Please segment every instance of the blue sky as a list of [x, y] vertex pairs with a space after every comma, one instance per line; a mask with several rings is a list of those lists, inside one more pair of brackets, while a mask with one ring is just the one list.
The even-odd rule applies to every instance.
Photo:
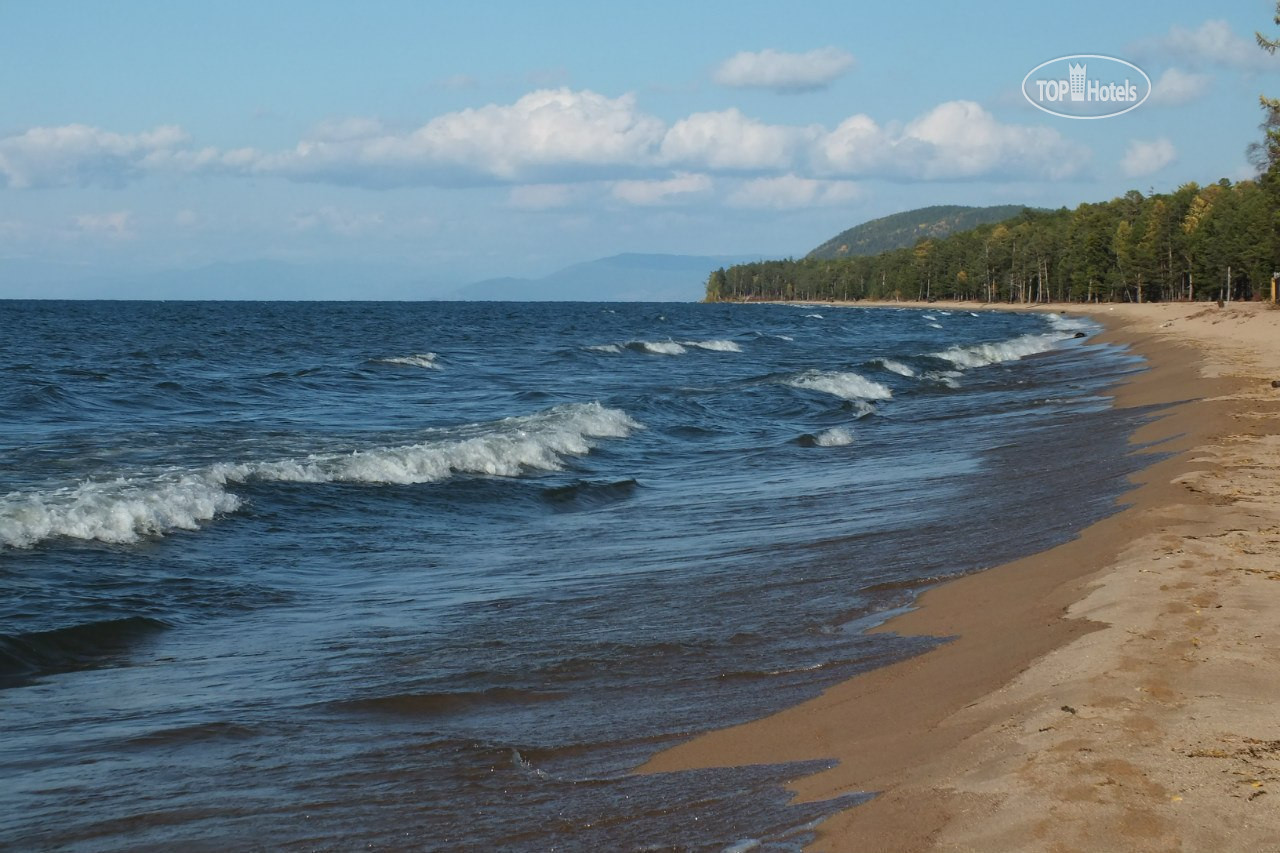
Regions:
[[[1122, 4], [1112, 2], [939, 4], [689, 2], [603, 5], [580, 3], [72, 3], [0, 2], [0, 296], [22, 294], [39, 277], [115, 276], [261, 259], [325, 265], [346, 264], [442, 287], [498, 275], [539, 276], [574, 262], [625, 252], [799, 256], [846, 226], [903, 209], [937, 203], [1063, 205], [1250, 175], [1244, 148], [1258, 136], [1259, 93], [1280, 94], [1280, 62], [1253, 46], [1253, 31], [1277, 32], [1267, 2]], [[1036, 111], [1019, 93], [1024, 75], [1041, 62], [1068, 54], [1106, 54], [1140, 65], [1155, 83], [1151, 99], [1127, 115], [1096, 121], [1067, 120]]]

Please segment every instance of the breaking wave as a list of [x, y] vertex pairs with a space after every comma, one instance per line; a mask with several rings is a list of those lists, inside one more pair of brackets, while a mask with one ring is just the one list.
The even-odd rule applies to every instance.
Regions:
[[642, 341], [636, 340], [620, 344], [616, 343], [587, 346], [587, 350], [609, 353], [622, 353], [625, 349], [648, 354], [667, 355], [683, 355], [691, 348], [717, 352], [742, 352], [740, 345], [733, 341], [728, 340], [680, 341], [669, 340], [663, 341]]
[[917, 375], [915, 370], [911, 367], [900, 362], [885, 358], [876, 360], [884, 369], [896, 374], [906, 377], [914, 377]]
[[106, 481], [91, 481], [72, 487], [0, 496], [0, 544], [23, 549], [52, 538], [61, 537], [124, 544], [176, 530], [193, 530], [209, 520], [239, 510], [243, 500], [226, 488], [230, 485], [255, 482], [419, 484], [442, 481], [457, 475], [520, 476], [529, 472], [562, 470], [564, 456], [584, 455], [596, 446], [594, 439], [624, 438], [642, 427], [624, 412], [594, 403], [561, 405], [538, 413], [460, 428], [420, 443], [272, 461], [220, 463], [196, 470], [173, 470]]
[[968, 368], [984, 367], [993, 364], [1018, 360], [1027, 356], [1049, 351], [1065, 338], [1062, 334], [1030, 334], [1002, 342], [953, 347], [932, 355], [948, 361], [959, 367]]
[[845, 446], [853, 443], [854, 439], [852, 434], [846, 429], [842, 427], [834, 427], [817, 434], [814, 438], [815, 446], [828, 447]]
[[409, 366], [431, 369], [441, 369], [437, 361], [438, 357], [436, 353], [428, 353], [418, 354], [407, 356], [390, 357], [375, 360], [379, 363]]
[[787, 384], [793, 387], [826, 393], [845, 400], [883, 400], [892, 398], [892, 392], [887, 386], [865, 378], [854, 372], [832, 372], [810, 371], [788, 380]]

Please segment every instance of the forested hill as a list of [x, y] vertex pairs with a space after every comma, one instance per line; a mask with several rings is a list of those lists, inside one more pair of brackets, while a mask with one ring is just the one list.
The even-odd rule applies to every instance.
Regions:
[[1276, 131], [1271, 167], [1260, 179], [1232, 183], [1226, 179], [1204, 187], [1189, 182], [1172, 193], [1145, 196], [1136, 190], [1110, 201], [1051, 211], [1024, 210], [1015, 218], [869, 256], [772, 261], [737, 265], [712, 272], [707, 283], [707, 300], [949, 299], [1021, 302], [1060, 301], [1149, 301], [1179, 299], [1247, 298], [1267, 292], [1272, 271], [1280, 268], [1280, 130]]
[[1010, 219], [1021, 213], [1024, 207], [1015, 205], [980, 207], [949, 205], [938, 205], [902, 212], [866, 222], [843, 231], [807, 254], [808, 258], [827, 259], [875, 254], [885, 251], [913, 246], [922, 239], [943, 237], [981, 225]]

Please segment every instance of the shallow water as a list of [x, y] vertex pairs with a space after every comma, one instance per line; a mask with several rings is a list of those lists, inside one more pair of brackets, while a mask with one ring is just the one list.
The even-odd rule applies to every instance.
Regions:
[[791, 806], [779, 784], [805, 768], [753, 768], [633, 778], [629, 768], [689, 733], [758, 716], [813, 695], [828, 684], [930, 647], [936, 640], [862, 634], [932, 582], [1052, 546], [1111, 510], [1136, 463], [1125, 441], [1144, 413], [1114, 411], [1104, 389], [1141, 365], [1124, 350], [1073, 337], [1096, 327], [1047, 315], [737, 305], [3, 302], [0, 307], [0, 686], [0, 845], [81, 849], [402, 847], [416, 849], [797, 849], [836, 803]]

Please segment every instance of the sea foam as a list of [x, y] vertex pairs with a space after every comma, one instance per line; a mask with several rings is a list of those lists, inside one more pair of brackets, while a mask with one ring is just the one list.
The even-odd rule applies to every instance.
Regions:
[[814, 438], [814, 445], [822, 447], [828, 447], [845, 446], [853, 443], [854, 439], [852, 434], [846, 429], [842, 427], [834, 427], [817, 434]]
[[794, 387], [822, 392], [847, 400], [876, 400], [891, 399], [892, 391], [885, 385], [865, 378], [854, 372], [833, 372], [809, 371], [791, 379], [786, 383]]
[[593, 403], [562, 405], [537, 413], [441, 432], [422, 442], [341, 453], [315, 454], [302, 458], [217, 464], [194, 470], [168, 470], [41, 491], [12, 493], [0, 498], [0, 544], [24, 549], [55, 536], [124, 544], [179, 529], [192, 530], [219, 515], [235, 512], [243, 503], [228, 487], [251, 482], [411, 484], [437, 482], [459, 475], [515, 477], [532, 472], [562, 470], [564, 457], [584, 455], [597, 445], [596, 439], [623, 438], [643, 427], [622, 411]]
[[1021, 359], [1027, 356], [1049, 351], [1065, 338], [1063, 334], [1028, 334], [1007, 341], [963, 346], [956, 346], [933, 354], [937, 357], [949, 361], [959, 367], [974, 368]]
[[440, 365], [437, 362], [438, 357], [436, 353], [428, 352], [429, 353], [384, 358], [376, 360], [380, 363], [409, 366], [431, 369], [440, 369]]
[[881, 358], [876, 361], [885, 369], [893, 373], [907, 377], [916, 377], [916, 371], [910, 366], [894, 360], [885, 358]]

